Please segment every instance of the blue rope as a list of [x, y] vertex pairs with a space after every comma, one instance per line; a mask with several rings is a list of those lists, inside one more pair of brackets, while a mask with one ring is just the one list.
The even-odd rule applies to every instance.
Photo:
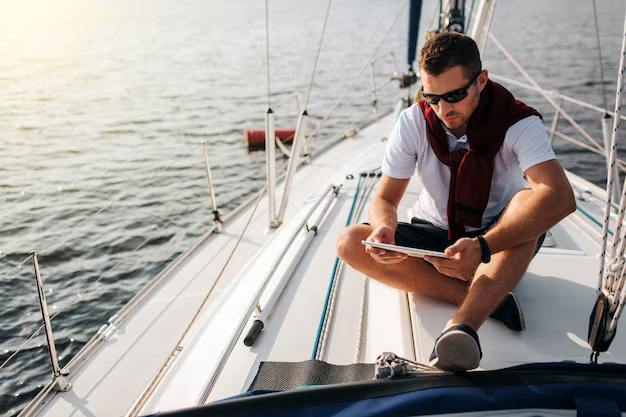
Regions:
[[[340, 258], [337, 255], [335, 261], [333, 268], [332, 274], [325, 301], [323, 310], [318, 328], [317, 334], [314, 345], [311, 359], [315, 359], [317, 355], [318, 351], [319, 343], [322, 331], [324, 326], [324, 322], [326, 318], [332, 290], [335, 281]], [[346, 227], [350, 225], [352, 218], [358, 195], [360, 190], [361, 180], [364, 176], [359, 175], [359, 179], [357, 185], [354, 197], [346, 224]]]
[[365, 177], [360, 175], [359, 174], [359, 179], [357, 185], [354, 198], [352, 203], [347, 221], [345, 226], [347, 227], [351, 224], [353, 213], [359, 192], [360, 191], [361, 179]]

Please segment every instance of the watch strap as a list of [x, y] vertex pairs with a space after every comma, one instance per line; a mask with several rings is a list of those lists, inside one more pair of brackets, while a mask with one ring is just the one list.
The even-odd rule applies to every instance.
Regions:
[[484, 238], [484, 237], [479, 235], [477, 238], [481, 247], [482, 263], [489, 263], [491, 259], [491, 252], [487, 243]]

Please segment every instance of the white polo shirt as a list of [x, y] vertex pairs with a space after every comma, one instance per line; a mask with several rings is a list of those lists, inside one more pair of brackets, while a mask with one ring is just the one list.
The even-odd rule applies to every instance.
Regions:
[[[447, 206], [451, 173], [450, 168], [441, 162], [431, 148], [427, 134], [426, 122], [419, 105], [415, 104], [402, 112], [392, 131], [383, 157], [382, 172], [390, 177], [400, 179], [410, 178], [416, 171], [424, 188], [415, 205], [416, 216], [443, 229], [448, 229]], [[483, 215], [482, 228], [486, 227], [495, 216], [499, 214], [517, 191], [529, 187], [522, 174], [529, 168], [545, 161], [557, 159], [549, 143], [543, 123], [539, 117], [531, 116], [517, 122], [507, 130], [502, 147], [494, 158], [494, 168], [488, 203]], [[457, 139], [442, 122], [447, 135], [449, 148], [451, 152], [461, 148], [470, 149], [465, 135]], [[477, 230], [466, 225], [466, 231]]]

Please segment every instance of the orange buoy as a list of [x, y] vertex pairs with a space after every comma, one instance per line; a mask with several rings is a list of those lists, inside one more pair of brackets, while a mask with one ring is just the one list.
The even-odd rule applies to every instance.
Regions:
[[[244, 140], [249, 150], [265, 150], [265, 129], [244, 129]], [[275, 129], [275, 135], [284, 143], [288, 143], [292, 142], [295, 134], [295, 129]]]

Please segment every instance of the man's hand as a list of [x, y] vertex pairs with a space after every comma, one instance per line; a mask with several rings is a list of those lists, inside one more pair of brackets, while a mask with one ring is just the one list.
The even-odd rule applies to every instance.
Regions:
[[[365, 251], [369, 253], [373, 259], [380, 263], [387, 264], [393, 264], [398, 263], [406, 259], [408, 255], [397, 252], [389, 251], [382, 249], [369, 246], [365, 246]], [[388, 226], [381, 226], [375, 229], [374, 229], [372, 233], [366, 240], [370, 242], [373, 242], [389, 244], [395, 244], [395, 232]]]
[[455, 243], [447, 248], [444, 253], [448, 256], [453, 256], [453, 259], [448, 259], [430, 256], [425, 256], [424, 259], [430, 263], [442, 274], [465, 281], [471, 281], [479, 264], [482, 262], [482, 254], [480, 244], [476, 238], [461, 238]]

